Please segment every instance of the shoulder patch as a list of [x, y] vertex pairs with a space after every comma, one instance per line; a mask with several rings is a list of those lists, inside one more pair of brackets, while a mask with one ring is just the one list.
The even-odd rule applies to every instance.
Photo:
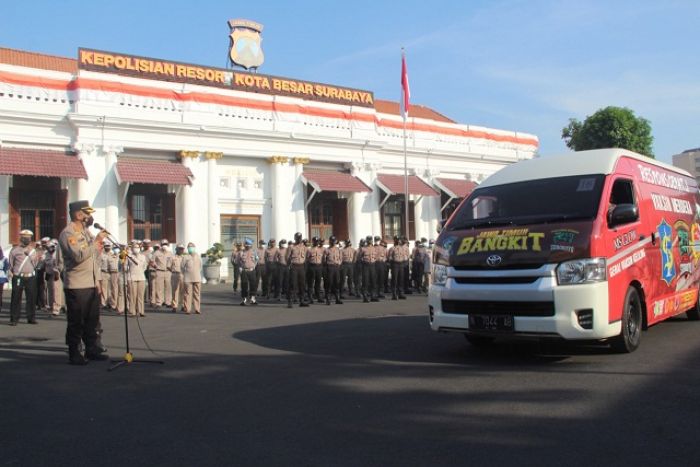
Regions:
[[69, 244], [72, 245], [76, 245], [78, 240], [77, 240], [75, 236], [70, 236], [68, 239]]

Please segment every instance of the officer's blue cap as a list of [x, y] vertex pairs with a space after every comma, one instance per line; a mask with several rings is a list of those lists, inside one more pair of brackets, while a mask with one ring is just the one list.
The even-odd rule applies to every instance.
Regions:
[[245, 245], [253, 245], [253, 243], [252, 239], [246, 237], [244, 241]]

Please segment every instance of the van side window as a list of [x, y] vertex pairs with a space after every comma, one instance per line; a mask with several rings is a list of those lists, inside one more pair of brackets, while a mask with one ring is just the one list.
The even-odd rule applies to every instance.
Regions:
[[[608, 223], [611, 224], [611, 216], [615, 208], [620, 205], [629, 205], [636, 206], [636, 204], [632, 181], [630, 180], [619, 179], [614, 182], [611, 192], [610, 197], [608, 211]], [[618, 225], [624, 223], [631, 222], [631, 219], [626, 222], [614, 222]]]

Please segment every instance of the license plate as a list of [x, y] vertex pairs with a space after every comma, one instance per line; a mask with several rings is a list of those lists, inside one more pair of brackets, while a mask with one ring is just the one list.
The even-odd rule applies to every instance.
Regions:
[[469, 321], [469, 330], [479, 330], [497, 332], [514, 332], [514, 320], [512, 315], [480, 315], [469, 315], [468, 319]]

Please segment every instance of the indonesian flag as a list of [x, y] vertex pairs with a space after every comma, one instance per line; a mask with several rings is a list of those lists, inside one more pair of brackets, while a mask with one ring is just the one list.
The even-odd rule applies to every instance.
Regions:
[[401, 95], [401, 110], [403, 118], [407, 119], [410, 106], [410, 92], [408, 75], [406, 62], [404, 53], [402, 53], [402, 60], [401, 83], [402, 90]]

